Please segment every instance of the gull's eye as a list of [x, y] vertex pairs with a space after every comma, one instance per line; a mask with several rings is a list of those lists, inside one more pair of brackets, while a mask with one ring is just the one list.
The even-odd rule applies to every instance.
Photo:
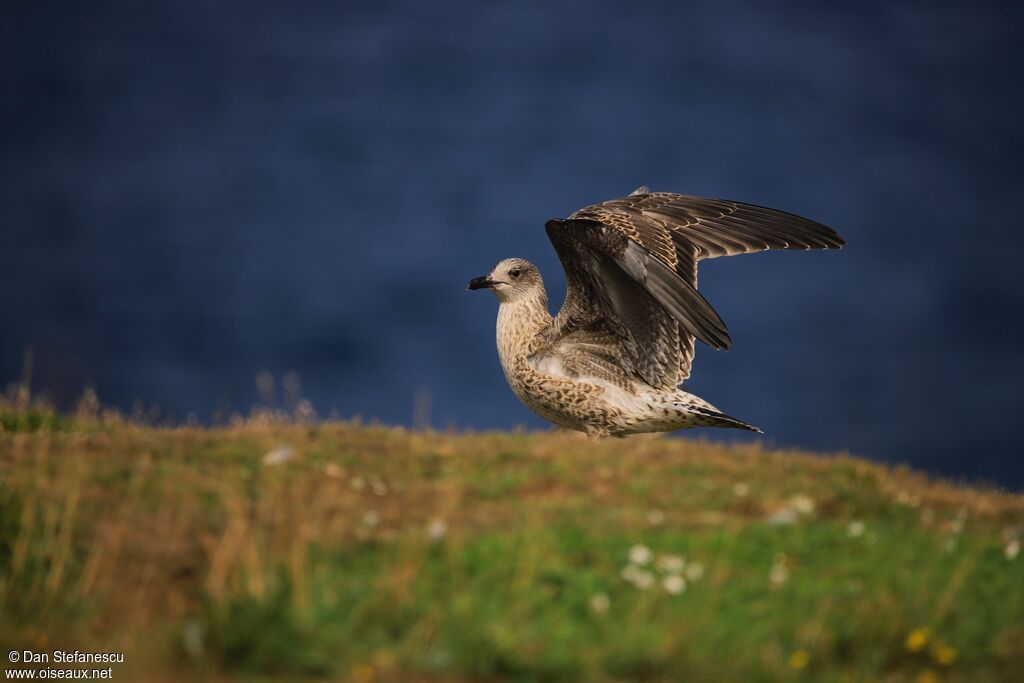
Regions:
[[512, 269], [509, 273], [512, 278], [519, 278], [522, 272], [521, 269], [515, 268], [517, 269]]

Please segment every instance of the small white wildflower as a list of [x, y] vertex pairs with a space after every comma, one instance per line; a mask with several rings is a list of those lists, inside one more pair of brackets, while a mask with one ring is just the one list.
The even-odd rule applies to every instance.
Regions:
[[317, 414], [311, 402], [305, 398], [298, 401], [294, 410], [294, 414], [296, 421], [305, 424], [315, 422], [317, 418]]
[[745, 497], [749, 494], [750, 488], [748, 484], [744, 482], [737, 482], [733, 487], [733, 494], [737, 497]]
[[663, 578], [662, 585], [666, 592], [672, 595], [677, 595], [683, 592], [686, 588], [686, 581], [682, 576], [676, 575], [671, 575]]
[[263, 458], [263, 464], [266, 466], [273, 466], [287, 462], [294, 458], [295, 454], [295, 450], [288, 446], [281, 446], [266, 453]]
[[640, 590], [648, 590], [654, 583], [655, 577], [651, 572], [644, 570], [639, 570], [634, 578], [633, 585]]
[[351, 489], [359, 491], [365, 489], [366, 485], [364, 478], [360, 476], [356, 476], [351, 479], [350, 483]]
[[847, 535], [852, 538], [857, 538], [863, 536], [866, 526], [864, 522], [859, 520], [852, 520], [847, 527]]
[[693, 582], [700, 580], [704, 574], [704, 568], [702, 563], [698, 562], [692, 562], [687, 565], [685, 573], [686, 578], [690, 581]]
[[378, 525], [380, 520], [380, 516], [378, 512], [374, 511], [369, 511], [364, 514], [362, 519], [363, 523], [367, 526], [374, 527]]
[[439, 518], [434, 518], [430, 523], [427, 530], [428, 537], [432, 540], [439, 541], [445, 537], [447, 530], [447, 525], [443, 519]]
[[784, 507], [771, 514], [766, 520], [767, 524], [774, 526], [786, 526], [794, 524], [798, 519], [798, 515], [792, 508]]
[[590, 602], [591, 609], [597, 614], [600, 615], [607, 613], [610, 607], [610, 598], [604, 593], [597, 593], [591, 597]]
[[631, 547], [629, 551], [629, 559], [631, 563], [638, 565], [645, 565], [651, 560], [652, 554], [651, 550], [646, 545], [638, 544]]
[[769, 581], [774, 587], [778, 587], [785, 583], [789, 577], [789, 572], [786, 565], [788, 560], [784, 554], [778, 553], [774, 558], [772, 567], [769, 576]]
[[1004, 549], [1005, 557], [1009, 560], [1013, 560], [1020, 554], [1020, 541], [1017, 539], [1013, 539], [1008, 542]]
[[624, 580], [641, 590], [645, 590], [651, 587], [654, 582], [654, 575], [649, 571], [641, 569], [636, 564], [629, 564], [622, 570], [621, 575]]
[[659, 509], [650, 509], [647, 514], [647, 521], [650, 526], [659, 526], [665, 521], [665, 515], [663, 511]]
[[956, 549], [958, 544], [958, 540], [956, 536], [949, 536], [944, 543], [944, 551], [948, 554], [952, 554]]
[[815, 501], [806, 495], [802, 494], [794, 495], [790, 500], [790, 505], [796, 512], [802, 515], [809, 515], [815, 511]]
[[656, 565], [659, 570], [668, 574], [680, 574], [684, 568], [686, 563], [685, 558], [677, 555], [660, 555], [657, 561]]
[[202, 659], [205, 654], [205, 645], [207, 630], [205, 624], [197, 619], [191, 619], [183, 625], [181, 635], [183, 648], [189, 657], [197, 660]]
[[375, 476], [372, 477], [370, 482], [373, 493], [378, 496], [382, 496], [386, 495], [387, 491], [387, 486], [380, 477]]
[[789, 577], [789, 573], [785, 566], [781, 565], [774, 565], [771, 570], [769, 577], [770, 583], [774, 586], [779, 586], [785, 583]]

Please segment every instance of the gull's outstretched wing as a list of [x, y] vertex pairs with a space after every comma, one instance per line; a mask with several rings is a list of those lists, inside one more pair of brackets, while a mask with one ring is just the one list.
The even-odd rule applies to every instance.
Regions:
[[793, 214], [738, 202], [659, 192], [651, 193], [642, 187], [629, 196], [580, 209], [567, 218], [550, 220], [545, 226], [566, 273], [568, 290], [564, 305], [545, 333], [550, 342], [575, 345], [597, 334], [608, 357], [614, 357], [626, 371], [637, 375], [653, 386], [676, 386], [690, 374], [694, 337], [716, 348], [728, 348], [730, 339], [724, 322], [697, 290], [697, 260], [774, 249], [839, 249], [845, 242], [833, 229]]

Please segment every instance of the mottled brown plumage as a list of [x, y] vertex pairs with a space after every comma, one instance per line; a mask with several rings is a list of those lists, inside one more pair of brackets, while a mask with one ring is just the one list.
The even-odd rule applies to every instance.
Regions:
[[599, 435], [614, 435], [702, 426], [754, 428], [724, 414], [706, 402], [677, 388], [690, 375], [695, 337], [715, 348], [726, 349], [731, 342], [724, 322], [697, 290], [697, 263], [700, 259], [775, 249], [839, 249], [845, 242], [833, 229], [793, 214], [742, 203], [639, 189], [631, 195], [578, 210], [566, 219], [551, 219], [545, 226], [566, 273], [567, 295], [559, 314], [551, 318], [541, 277], [535, 266], [521, 259], [505, 259], [488, 276], [471, 281], [470, 288], [491, 288], [501, 302], [497, 327], [499, 357], [511, 388], [528, 407], [558, 425]]

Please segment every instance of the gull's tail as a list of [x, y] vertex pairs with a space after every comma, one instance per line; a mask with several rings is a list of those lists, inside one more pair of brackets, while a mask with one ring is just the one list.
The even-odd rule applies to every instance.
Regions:
[[677, 411], [679, 423], [677, 429], [696, 427], [735, 428], [763, 434], [762, 430], [743, 421], [719, 411], [709, 404], [702, 401], [703, 405], [687, 402], [672, 401], [674, 402], [663, 404], [666, 408], [670, 407]]

